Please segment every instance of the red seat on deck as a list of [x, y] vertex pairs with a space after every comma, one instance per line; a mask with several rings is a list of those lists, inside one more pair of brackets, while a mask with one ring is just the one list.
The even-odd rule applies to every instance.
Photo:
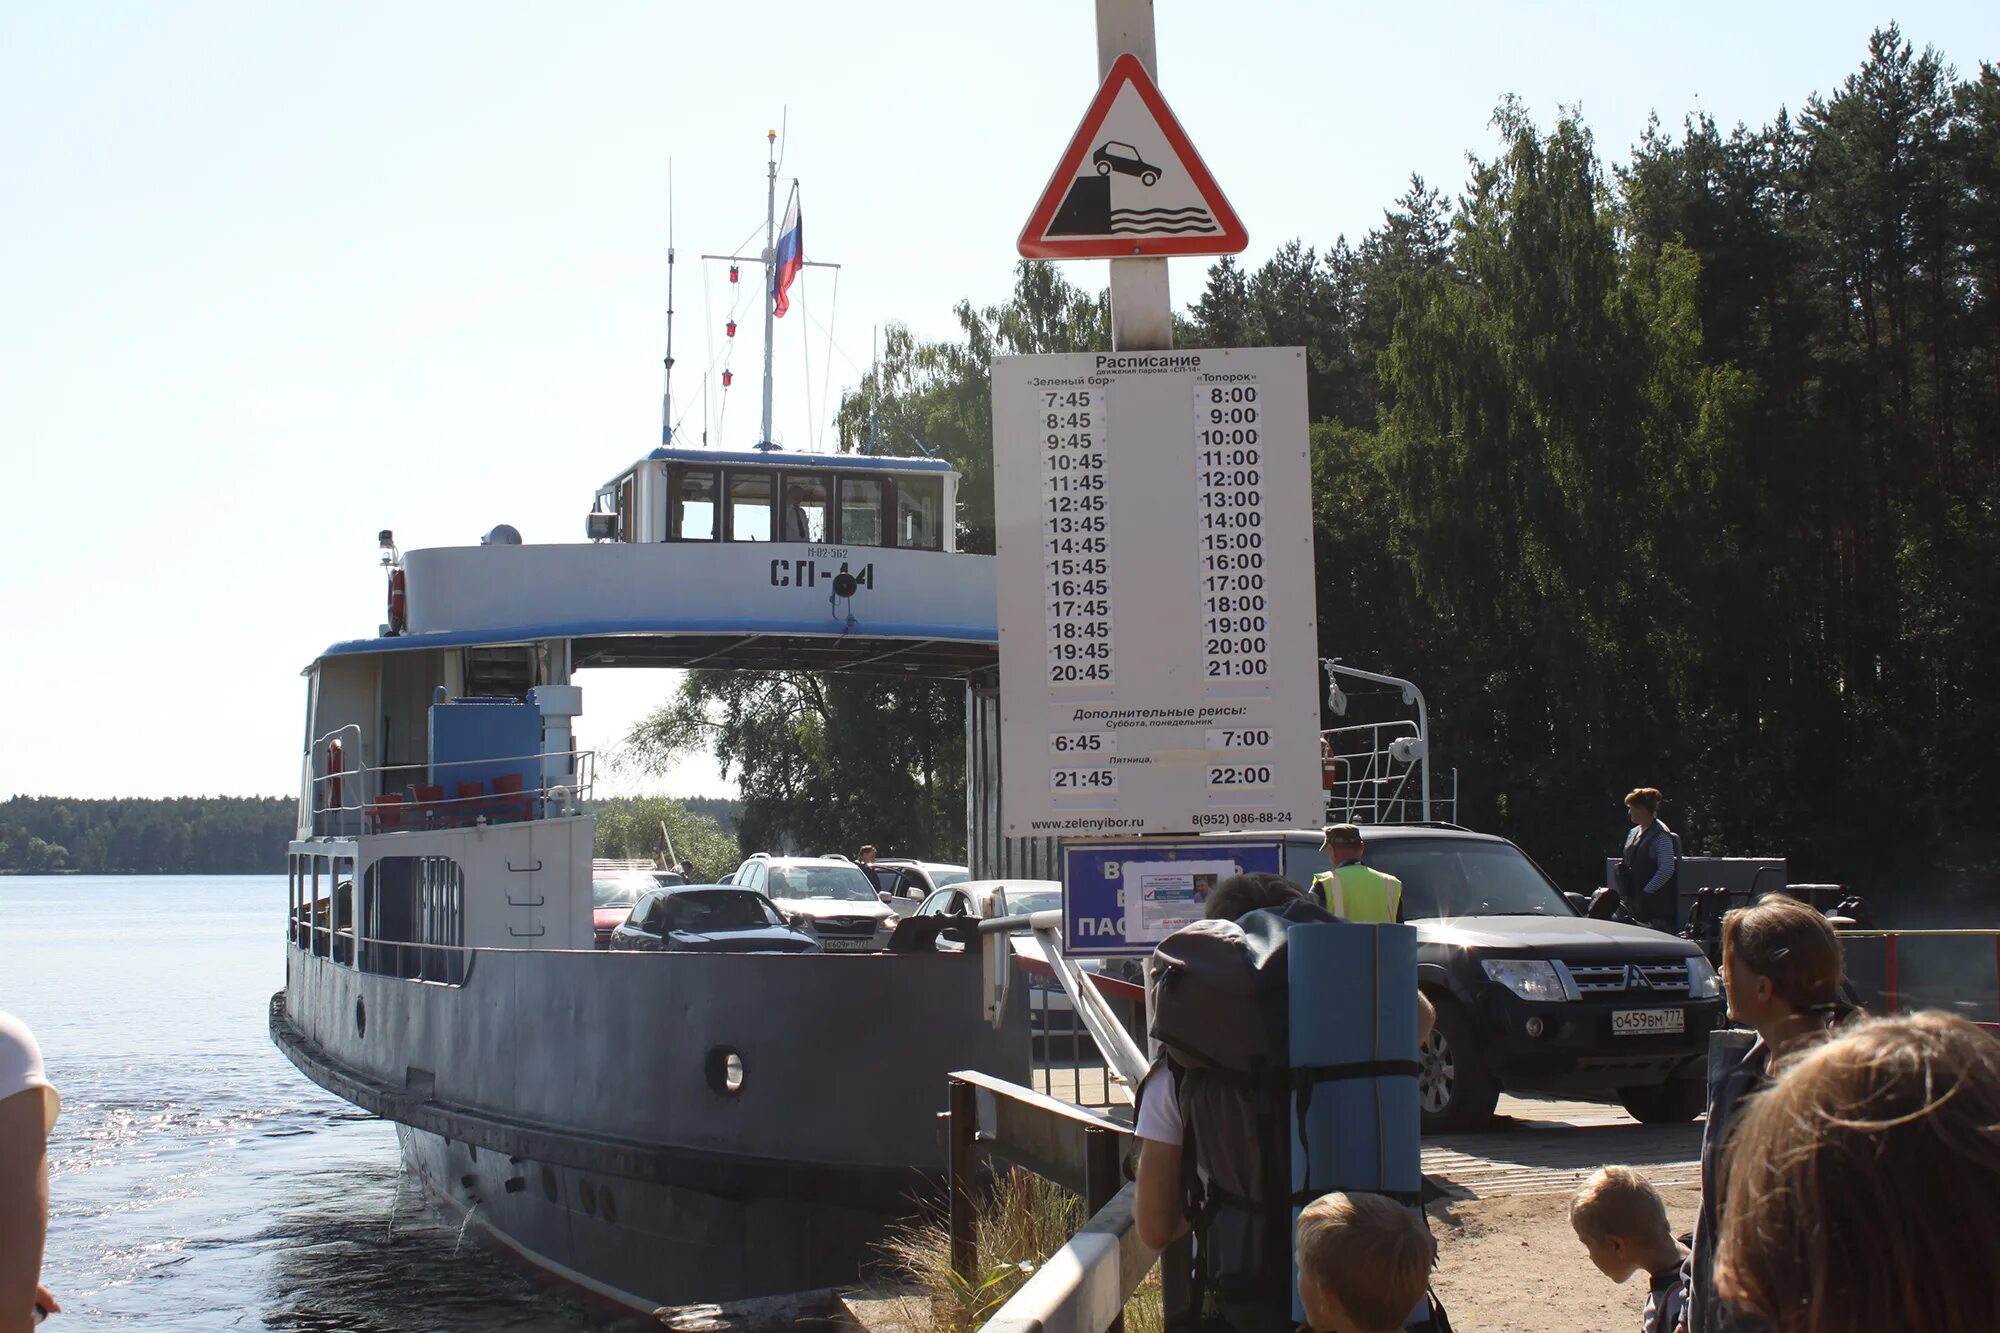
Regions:
[[495, 819], [522, 820], [529, 818], [532, 812], [532, 798], [524, 794], [524, 779], [519, 773], [501, 775], [495, 778], [493, 784], [495, 799], [488, 804]]
[[367, 821], [370, 832], [396, 831], [403, 827], [406, 810], [402, 796], [397, 794], [384, 794], [371, 798], [367, 812]]
[[456, 783], [455, 798], [448, 811], [448, 823], [454, 825], [471, 824], [481, 812], [486, 792], [484, 780]]
[[443, 806], [444, 788], [442, 784], [415, 786], [414, 791], [416, 805], [415, 816], [428, 826], [448, 822], [449, 811]]

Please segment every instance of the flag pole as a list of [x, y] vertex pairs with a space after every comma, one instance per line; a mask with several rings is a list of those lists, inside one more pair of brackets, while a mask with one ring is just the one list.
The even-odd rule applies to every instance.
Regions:
[[674, 310], [673, 305], [673, 292], [675, 257], [673, 234], [673, 199], [672, 166], [670, 158], [669, 165], [669, 234], [666, 324], [666, 348], [664, 361], [665, 383], [663, 390], [663, 422], [661, 443], [664, 448], [672, 445], [671, 375], [674, 360], [672, 351]]
[[759, 448], [775, 447], [772, 438], [773, 416], [774, 315], [775, 241], [775, 191], [777, 172], [775, 143], [777, 135], [775, 129], [767, 132], [770, 153], [768, 173], [767, 206], [767, 239], [762, 258], [765, 276], [764, 289], [764, 328], [762, 410], [762, 431]]

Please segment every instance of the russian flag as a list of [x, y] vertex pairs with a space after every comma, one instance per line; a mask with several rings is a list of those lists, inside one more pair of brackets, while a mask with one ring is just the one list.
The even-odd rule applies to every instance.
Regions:
[[797, 190], [794, 186], [775, 248], [772, 287], [773, 312], [775, 316], [783, 316], [789, 307], [788, 290], [803, 265], [802, 229]]

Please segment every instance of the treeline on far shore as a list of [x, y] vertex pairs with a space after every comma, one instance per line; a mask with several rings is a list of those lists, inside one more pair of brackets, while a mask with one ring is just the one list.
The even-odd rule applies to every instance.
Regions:
[[207, 797], [82, 799], [17, 795], [0, 803], [0, 873], [177, 874], [283, 873], [286, 846], [294, 831], [297, 800], [285, 797]]
[[[0, 874], [279, 874], [285, 871], [285, 850], [295, 828], [296, 800], [289, 797], [207, 797], [89, 799], [17, 795], [0, 802]], [[698, 842], [714, 864], [734, 861], [733, 836], [741, 803], [732, 798], [694, 798], [679, 802], [652, 802], [647, 808], [649, 830], [661, 816], [676, 825], [687, 816], [700, 828], [676, 829], [677, 841]], [[615, 818], [636, 802], [590, 803], [590, 812]], [[601, 854], [635, 854], [622, 847], [609, 851], [600, 845]]]

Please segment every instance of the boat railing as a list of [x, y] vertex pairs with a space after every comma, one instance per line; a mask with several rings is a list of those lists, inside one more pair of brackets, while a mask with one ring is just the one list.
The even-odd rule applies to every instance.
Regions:
[[290, 924], [290, 940], [307, 953], [365, 972], [436, 984], [463, 985], [468, 981], [481, 948], [465, 945], [378, 938], [357, 934], [351, 924], [332, 924], [325, 913], [314, 912], [309, 905], [296, 912]]
[[1365, 824], [1411, 823], [1454, 819], [1457, 803], [1457, 771], [1451, 769], [1449, 794], [1435, 793], [1430, 789], [1427, 744], [1418, 723], [1407, 719], [1335, 727], [1321, 731], [1322, 770], [1329, 822]]
[[[527, 821], [572, 813], [594, 790], [597, 757], [594, 751], [574, 749], [421, 764], [364, 765], [349, 759], [360, 754], [360, 729], [350, 724], [315, 740], [310, 754], [311, 828], [315, 836], [344, 836], [453, 828]], [[487, 780], [496, 768], [515, 770]], [[531, 786], [522, 769], [538, 775]]]

